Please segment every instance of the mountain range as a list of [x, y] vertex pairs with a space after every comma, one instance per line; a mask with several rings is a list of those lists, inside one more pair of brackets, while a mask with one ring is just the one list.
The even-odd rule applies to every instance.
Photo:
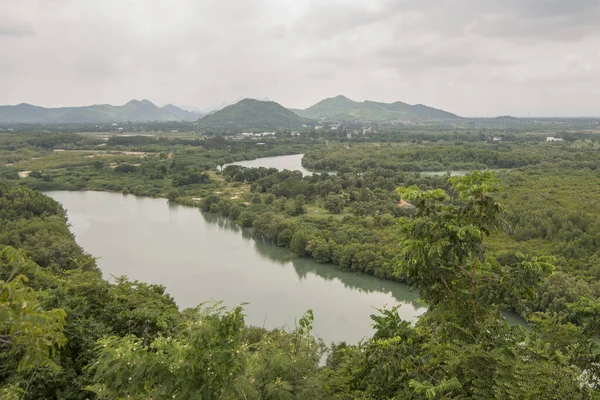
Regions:
[[63, 124], [74, 123], [103, 123], [126, 122], [157, 121], [196, 121], [203, 115], [199, 113], [185, 110], [170, 104], [160, 108], [148, 100], [132, 100], [121, 106], [115, 106], [106, 104], [75, 107], [45, 108], [24, 103], [12, 106], [0, 106], [0, 123], [59, 123]]
[[283, 128], [298, 129], [304, 126], [317, 125], [316, 121], [337, 122], [379, 122], [449, 120], [461, 118], [454, 114], [420, 104], [412, 105], [401, 102], [387, 103], [371, 101], [358, 102], [341, 95], [323, 100], [305, 110], [285, 108], [276, 102], [252, 99], [243, 99], [234, 104], [226, 106], [220, 110], [206, 115], [202, 118], [202, 113], [195, 111], [189, 111], [171, 104], [159, 107], [147, 100], [132, 100], [120, 107], [106, 104], [76, 107], [46, 108], [24, 103], [12, 106], [0, 106], [0, 123], [56, 123], [60, 124], [79, 123], [99, 123], [165, 121], [198, 121], [201, 128], [210, 129], [240, 130], [249, 129], [275, 130]]
[[398, 101], [393, 103], [387, 103], [371, 101], [358, 102], [341, 95], [323, 100], [312, 106], [304, 110], [294, 110], [298, 115], [313, 119], [341, 122], [356, 121], [385, 122], [389, 121], [414, 120], [459, 119], [460, 117], [454, 114], [420, 104], [412, 105]]

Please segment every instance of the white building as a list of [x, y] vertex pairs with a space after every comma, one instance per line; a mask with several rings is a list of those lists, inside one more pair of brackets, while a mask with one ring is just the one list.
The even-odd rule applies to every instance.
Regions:
[[556, 137], [546, 137], [546, 142], [563, 142], [564, 140], [564, 139]]

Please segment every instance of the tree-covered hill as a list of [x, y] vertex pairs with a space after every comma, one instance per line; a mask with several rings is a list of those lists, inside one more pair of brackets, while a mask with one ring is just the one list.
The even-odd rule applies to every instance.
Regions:
[[216, 113], [206, 116], [200, 120], [201, 127], [206, 128], [232, 130], [262, 130], [299, 129], [311, 125], [313, 121], [299, 116], [275, 102], [269, 101], [263, 101], [252, 99], [244, 99], [237, 103], [226, 107]]
[[306, 117], [315, 119], [341, 122], [346, 121], [365, 121], [380, 122], [413, 119], [425, 120], [442, 119], [456, 119], [461, 118], [454, 114], [420, 104], [412, 105], [401, 102], [387, 103], [369, 101], [357, 102], [341, 95], [335, 97], [326, 99], [304, 110], [296, 111], [299, 115]]
[[200, 117], [199, 113], [187, 111], [169, 104], [161, 108], [147, 100], [132, 100], [121, 106], [115, 106], [106, 104], [77, 107], [45, 108], [24, 103], [12, 106], [0, 106], [0, 123], [59, 123], [63, 124], [74, 123], [105, 123], [151, 121], [193, 121]]

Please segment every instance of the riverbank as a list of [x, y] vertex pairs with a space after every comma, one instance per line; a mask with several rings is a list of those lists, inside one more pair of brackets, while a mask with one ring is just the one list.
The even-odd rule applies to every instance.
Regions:
[[78, 243], [100, 259], [96, 263], [106, 277], [126, 275], [131, 279], [164, 285], [181, 309], [209, 300], [222, 300], [225, 306], [248, 303], [244, 308], [247, 316], [247, 323], [272, 329], [284, 326], [293, 330], [296, 319], [309, 309], [313, 310], [315, 317], [314, 333], [326, 341], [355, 343], [372, 333], [369, 316], [378, 308], [400, 305], [399, 312], [403, 319], [412, 321], [425, 310], [418, 304], [418, 294], [409, 290], [405, 284], [378, 279], [368, 275], [340, 271], [329, 265], [320, 265], [308, 258], [293, 258], [289, 251], [253, 237], [249, 230], [243, 230], [236, 223], [213, 214], [201, 214], [194, 208], [176, 205], [163, 200], [100, 192], [48, 192], [49, 196], [60, 202], [65, 208]]

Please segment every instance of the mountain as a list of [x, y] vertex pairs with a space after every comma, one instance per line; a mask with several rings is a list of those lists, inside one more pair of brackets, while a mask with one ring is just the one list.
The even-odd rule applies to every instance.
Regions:
[[77, 107], [45, 108], [23, 103], [12, 106], [0, 106], [0, 123], [101, 123], [155, 121], [193, 121], [198, 119], [201, 114], [184, 110], [172, 105], [168, 105], [161, 108], [147, 100], [132, 100], [122, 106], [115, 106], [106, 104]]
[[461, 118], [454, 114], [420, 104], [412, 105], [398, 101], [393, 103], [386, 103], [370, 101], [358, 102], [352, 100], [344, 96], [340, 95], [335, 97], [323, 100], [312, 106], [304, 110], [297, 110], [296, 113], [301, 116], [314, 119], [336, 121], [362, 121], [383, 122], [387, 121], [412, 120], [454, 119]]
[[[222, 109], [228, 106], [238, 103], [242, 100], [246, 99], [247, 97], [240, 96], [235, 99], [221, 102], [219, 105], [214, 105], [203, 108], [199, 110], [205, 115], [213, 114]], [[272, 101], [267, 97], [252, 97], [252, 99], [262, 101]]]
[[300, 128], [304, 125], [310, 125], [315, 123], [309, 119], [301, 117], [277, 103], [270, 101], [263, 101], [252, 99], [243, 99], [237, 103], [226, 107], [210, 115], [206, 116], [199, 121], [201, 126], [205, 128], [258, 130], [262, 130], [293, 129]]
[[188, 121], [192, 121], [201, 118], [204, 114], [198, 110], [189, 110], [183, 109], [172, 104], [169, 104], [162, 107], [162, 110], [166, 111], [171, 115], [178, 118], [179, 120]]

